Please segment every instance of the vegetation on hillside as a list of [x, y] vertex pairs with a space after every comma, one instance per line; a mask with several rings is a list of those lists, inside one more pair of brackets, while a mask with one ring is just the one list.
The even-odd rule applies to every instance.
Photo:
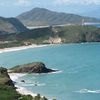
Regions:
[[56, 27], [55, 29], [57, 32], [59, 36], [60, 37], [61, 37], [63, 42], [66, 43], [74, 43], [89, 42], [100, 42], [100, 29], [94, 26], [65, 26], [61, 27]]
[[[16, 92], [15, 88], [12, 87], [7, 85], [1, 85], [0, 83], [0, 100], [49, 100], [45, 97], [41, 97], [40, 94], [37, 94], [37, 96], [33, 97], [30, 95], [22, 95], [17, 92]], [[55, 100], [56, 100], [56, 99], [55, 98]]]
[[30, 95], [22, 95], [17, 92], [15, 86], [14, 88], [14, 83], [13, 85], [12, 81], [9, 76], [6, 68], [0, 67], [0, 100], [49, 100], [45, 97], [41, 97], [40, 94], [37, 94], [37, 96], [33, 97]]
[[[74, 25], [72, 26], [66, 26], [52, 27], [52, 26], [45, 28], [40, 28], [31, 30], [27, 32], [26, 32], [11, 34], [0, 35], [0, 41], [3, 41], [1, 42], [0, 43], [0, 48], [11, 47], [20, 46], [34, 44], [49, 44], [54, 42], [51, 42], [51, 39], [54, 40], [58, 38], [62, 39], [61, 40], [61, 43], [74, 43], [89, 42], [100, 42], [100, 28], [98, 28], [94, 26], [78, 26], [80, 25], [74, 26]], [[4, 42], [5, 41], [7, 42]]]

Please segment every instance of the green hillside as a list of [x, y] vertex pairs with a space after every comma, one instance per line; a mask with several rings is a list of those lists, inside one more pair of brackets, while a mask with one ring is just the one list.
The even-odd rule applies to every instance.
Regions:
[[[62, 26], [58, 27], [54, 27], [42, 28], [30, 30], [29, 32], [18, 33], [12, 34], [1, 35], [0, 37], [0, 41], [3, 41], [0, 44], [0, 48], [9, 47], [19, 46], [26, 45], [26, 41], [28, 44], [28, 45], [33, 44], [43, 44], [58, 43], [74, 43], [89, 42], [100, 42], [100, 28], [99, 28], [92, 26]], [[60, 38], [62, 40], [59, 42], [55, 42], [55, 41]], [[5, 41], [7, 42], [4, 42]]]

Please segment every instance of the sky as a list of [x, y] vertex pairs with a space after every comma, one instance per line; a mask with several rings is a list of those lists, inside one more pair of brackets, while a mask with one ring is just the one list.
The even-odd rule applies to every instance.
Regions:
[[45, 8], [46, 8], [50, 10], [61, 12], [72, 13], [81, 15], [95, 17], [100, 18], [100, 13], [99, 15], [100, 7], [100, 0], [0, 0], [0, 16], [7, 17], [13, 17], [17, 16], [22, 13], [30, 10], [36, 7]]

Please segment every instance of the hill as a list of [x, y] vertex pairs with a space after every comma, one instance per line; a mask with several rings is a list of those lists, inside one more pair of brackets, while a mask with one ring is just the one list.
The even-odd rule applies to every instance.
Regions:
[[49, 44], [53, 43], [51, 44], [59, 43], [57, 44], [62, 43], [74, 43], [91, 42], [100, 42], [100, 28], [99, 28], [92, 26], [79, 26], [81, 25], [76, 26], [72, 25], [74, 26], [67, 26], [51, 27], [44, 28], [34, 29], [27, 32], [17, 33], [11, 34], [1, 35], [0, 37], [0, 41], [3, 41], [0, 44], [0, 48], [11, 47], [21, 46], [23, 45], [40, 44]]
[[24, 25], [29, 27], [36, 26], [42, 26], [51, 25], [55, 25], [70, 24], [82, 24], [82, 18], [83, 20], [84, 18], [85, 22], [100, 22], [100, 20], [96, 19], [97, 18], [86, 17], [78, 15], [66, 13], [50, 11], [50, 10], [42, 8], [35, 8], [30, 11], [26, 12], [25, 12], [21, 14], [18, 16], [17, 17]]
[[19, 32], [17, 33], [22, 32], [29, 30], [17, 19], [15, 18], [8, 18], [0, 17], [0, 34], [13, 33]]

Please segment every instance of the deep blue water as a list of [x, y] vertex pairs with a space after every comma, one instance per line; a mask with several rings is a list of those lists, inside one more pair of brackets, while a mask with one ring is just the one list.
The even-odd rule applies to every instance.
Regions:
[[[25, 79], [26, 83], [22, 84], [23, 83], [17, 83], [20, 85], [25, 87], [29, 90], [34, 92], [35, 93], [39, 93], [48, 97], [52, 98], [56, 98], [59, 100], [100, 100], [100, 50], [100, 43], [87, 43], [85, 44], [68, 44], [51, 46], [40, 48], [29, 49], [20, 51], [6, 53], [0, 54], [0, 65], [1, 65], [7, 68], [11, 68], [11, 67], [16, 65], [21, 64], [27, 63], [35, 61], [40, 61], [44, 62], [47, 66], [47, 67], [61, 70], [62, 71], [61, 73], [51, 74], [44, 74], [38, 75], [34, 74], [30, 74], [16, 80], [20, 82], [21, 79]], [[36, 82], [37, 82], [39, 86], [34, 86], [33, 83]]]

